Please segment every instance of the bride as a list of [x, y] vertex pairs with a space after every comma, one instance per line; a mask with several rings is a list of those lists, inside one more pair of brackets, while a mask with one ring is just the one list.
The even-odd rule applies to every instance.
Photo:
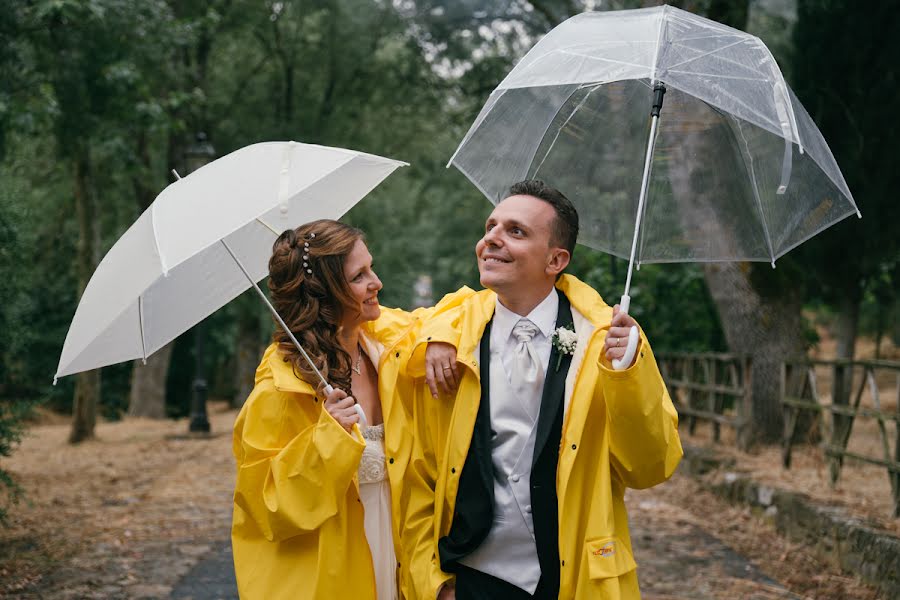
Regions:
[[[392, 600], [399, 598], [398, 573], [404, 560], [397, 544], [402, 514], [400, 486], [411, 448], [408, 411], [412, 382], [401, 376], [400, 367], [414, 341], [420, 318], [436, 309], [420, 309], [413, 313], [379, 307], [378, 293], [382, 285], [372, 266], [372, 259], [360, 231], [337, 221], [319, 220], [282, 233], [275, 242], [269, 265], [269, 288], [274, 306], [335, 391], [325, 397], [311, 369], [279, 327], [257, 370], [255, 386], [235, 422], [233, 449], [237, 464], [232, 533], [232, 543], [239, 594], [244, 599], [342, 598]], [[360, 430], [355, 402], [362, 407], [370, 426]]]

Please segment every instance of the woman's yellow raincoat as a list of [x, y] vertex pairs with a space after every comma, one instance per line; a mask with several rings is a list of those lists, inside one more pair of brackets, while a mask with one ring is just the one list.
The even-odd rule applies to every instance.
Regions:
[[[376, 599], [374, 571], [364, 529], [364, 518], [356, 473], [365, 444], [356, 425], [350, 435], [323, 407], [310, 384], [296, 377], [291, 366], [273, 344], [267, 349], [256, 373], [256, 385], [234, 423], [233, 449], [237, 464], [232, 531], [234, 562], [240, 596], [245, 600], [312, 599]], [[458, 302], [467, 295], [466, 291], [431, 309], [420, 309], [412, 313], [383, 308], [379, 319], [362, 326], [364, 347], [378, 370], [378, 386], [385, 425], [385, 451], [392, 498], [392, 522], [397, 558], [403, 562], [399, 534], [406, 497], [401, 481], [411, 452], [412, 439], [409, 434], [411, 381], [400, 374], [423, 317]]]
[[[570, 299], [578, 341], [566, 382], [565, 411], [557, 473], [561, 599], [612, 600], [640, 598], [623, 496], [626, 487], [647, 488], [671, 477], [682, 455], [675, 412], [647, 340], [643, 336], [634, 364], [624, 371], [613, 371], [601, 351], [612, 317], [612, 310], [593, 289], [572, 276], [564, 275], [556, 285]], [[410, 496], [403, 543], [410, 560], [411, 598], [433, 600], [440, 586], [452, 577], [440, 569], [436, 543], [450, 531], [461, 472], [469, 447], [480, 398], [480, 374], [476, 357], [484, 328], [495, 310], [496, 294], [485, 290], [466, 299], [458, 312], [436, 317], [426, 325], [406, 369], [412, 376], [422, 376], [425, 341], [446, 341], [458, 346], [458, 360], [466, 366], [455, 398], [433, 399], [422, 384], [417, 386], [414, 410], [415, 447], [406, 473]]]

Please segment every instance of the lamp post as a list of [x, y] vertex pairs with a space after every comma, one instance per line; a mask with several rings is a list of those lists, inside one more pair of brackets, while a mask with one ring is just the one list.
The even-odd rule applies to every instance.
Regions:
[[[189, 427], [189, 433], [210, 433], [210, 425], [207, 415], [206, 404], [208, 384], [205, 375], [204, 360], [205, 356], [204, 352], [205, 336], [204, 326], [202, 322], [195, 326], [195, 369], [192, 387], [192, 394]], [[215, 150], [204, 132], [197, 132], [195, 141], [185, 150], [185, 166], [189, 174], [210, 162], [215, 157]]]

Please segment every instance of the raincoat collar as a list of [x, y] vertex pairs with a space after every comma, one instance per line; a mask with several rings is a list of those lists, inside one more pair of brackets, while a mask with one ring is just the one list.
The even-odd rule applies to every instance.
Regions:
[[610, 308], [595, 290], [572, 275], [564, 274], [557, 282], [556, 287], [562, 291], [569, 300], [573, 308], [579, 312], [594, 328], [606, 327], [611, 316]]

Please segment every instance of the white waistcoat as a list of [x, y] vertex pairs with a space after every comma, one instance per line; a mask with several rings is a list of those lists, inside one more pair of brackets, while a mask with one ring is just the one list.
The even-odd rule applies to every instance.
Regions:
[[[536, 547], [531, 509], [530, 479], [539, 410], [543, 387], [526, 390], [516, 389], [510, 385], [499, 354], [491, 354], [489, 393], [492, 459], [494, 470], [494, 520], [490, 532], [484, 541], [474, 552], [460, 559], [460, 563], [508, 582], [532, 594], [536, 589], [541, 573]], [[482, 339], [482, 344], [491, 342], [487, 339]]]

